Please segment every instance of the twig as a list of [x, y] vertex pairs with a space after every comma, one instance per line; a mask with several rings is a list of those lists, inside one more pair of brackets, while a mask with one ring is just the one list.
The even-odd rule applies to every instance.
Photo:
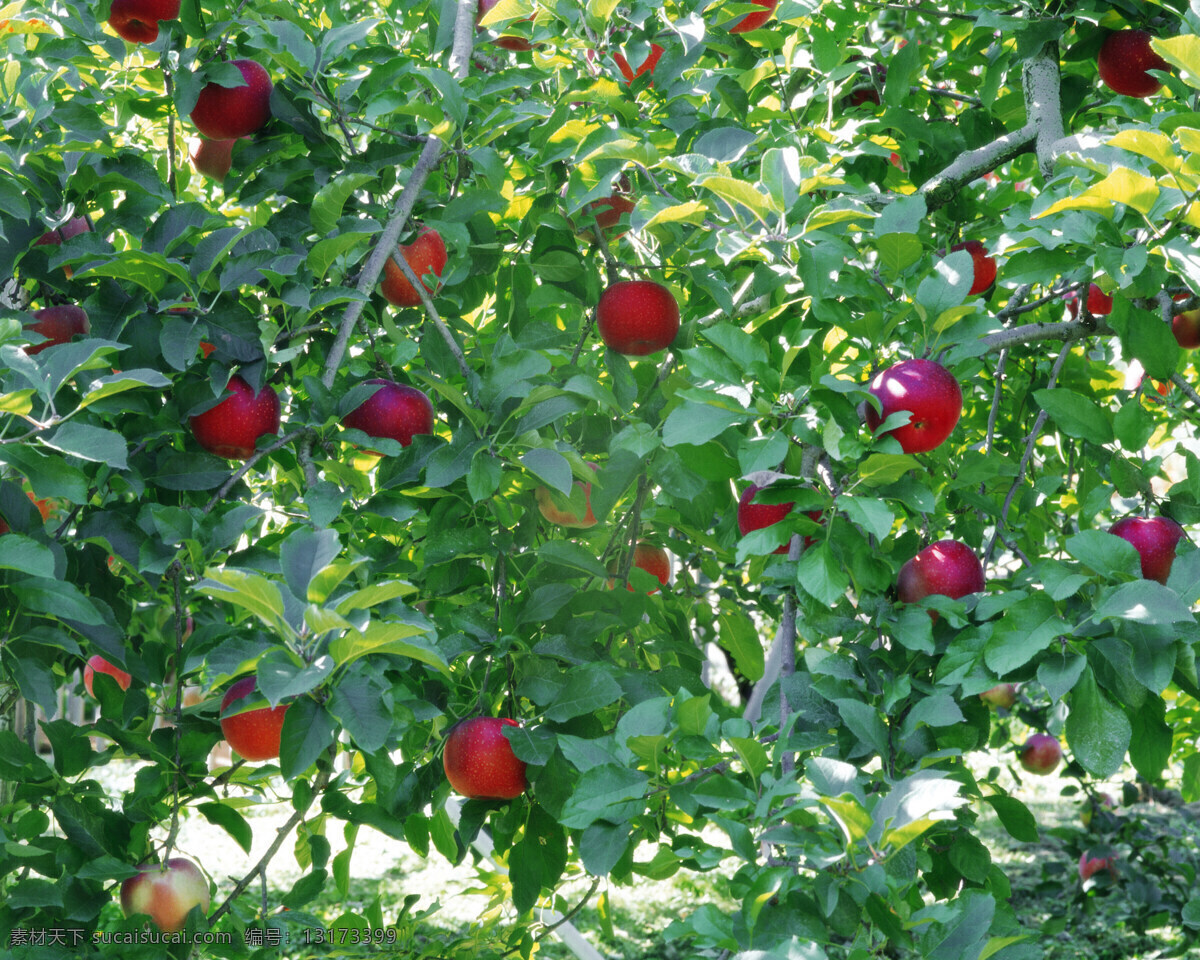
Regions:
[[906, 4], [882, 2], [873, 2], [866, 5], [879, 9], [888, 9], [923, 14], [938, 19], [957, 19], [974, 22], [979, 18], [975, 15], [948, 11], [920, 4]]
[[552, 924], [544, 929], [535, 939], [535, 943], [539, 942], [576, 916], [595, 893], [601, 881], [601, 877], [596, 875], [589, 889], [578, 903], [569, 911]]
[[211, 512], [224, 498], [237, 482], [248, 473], [259, 459], [289, 444], [295, 440], [306, 435], [315, 436], [315, 431], [307, 427], [302, 427], [280, 438], [266, 447], [256, 451], [230, 477], [217, 491], [203, 509], [204, 514]]
[[462, 349], [453, 335], [438, 313], [427, 290], [405, 258], [401, 257], [393, 257], [393, 261], [400, 269], [419, 296], [427, 314], [434, 323], [454, 358], [464, 378], [470, 381], [470, 371]]

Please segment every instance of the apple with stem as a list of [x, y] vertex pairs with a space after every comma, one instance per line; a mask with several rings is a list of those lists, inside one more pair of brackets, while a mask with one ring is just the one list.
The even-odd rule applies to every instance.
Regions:
[[[956, 599], [983, 591], [986, 585], [982, 564], [973, 550], [959, 541], [946, 539], [930, 544], [901, 566], [897, 582], [897, 596], [902, 603], [917, 603], [929, 595], [941, 595]], [[937, 612], [930, 610], [931, 617], [937, 621]]]
[[1062, 759], [1062, 748], [1057, 738], [1048, 734], [1036, 733], [1029, 737], [1019, 753], [1019, 761], [1022, 767], [1030, 773], [1041, 776], [1049, 775], [1055, 771]]
[[899, 362], [879, 373], [870, 384], [869, 393], [878, 399], [881, 408], [878, 412], [869, 403], [864, 410], [867, 426], [874, 431], [894, 413], [909, 412], [909, 422], [889, 431], [889, 435], [896, 439], [906, 454], [932, 451], [947, 439], [961, 416], [963, 404], [961, 387], [951, 373], [939, 363], [924, 359], [910, 359]]
[[1151, 518], [1132, 516], [1120, 519], [1110, 528], [1109, 532], [1129, 542], [1138, 552], [1143, 577], [1165, 584], [1174, 561], [1177, 545], [1186, 535], [1182, 527], [1174, 520], [1165, 516]]
[[766, 9], [762, 11], [757, 11], [746, 14], [728, 28], [730, 33], [739, 34], [748, 32], [762, 27], [771, 17], [777, 4], [778, 0], [750, 0], [753, 3]]
[[256, 677], [252, 675], [243, 678], [231, 686], [222, 699], [220, 724], [225, 739], [233, 750], [246, 760], [258, 761], [278, 758], [280, 753], [281, 731], [289, 705], [283, 704], [273, 707], [268, 706], [245, 710], [242, 701], [254, 702], [262, 698], [256, 694]]
[[372, 437], [394, 439], [403, 446], [409, 446], [414, 435], [433, 433], [434, 413], [432, 405], [427, 396], [416, 388], [380, 378], [373, 378], [364, 382], [371, 385], [379, 385], [379, 389], [343, 418], [343, 426], [360, 430]]
[[[744, 536], [750, 532], [770, 526], [783, 520], [790, 512], [794, 506], [794, 501], [778, 504], [755, 503], [755, 498], [760, 490], [765, 489], [751, 483], [740, 496], [737, 508], [737, 522], [740, 535]], [[822, 510], [807, 511], [807, 516], [814, 521], [821, 522]], [[788, 554], [789, 545], [785, 544], [774, 551], [775, 554]], [[804, 536], [804, 547], [810, 546], [816, 540], [810, 536]]]
[[643, 356], [663, 350], [674, 341], [680, 326], [680, 310], [674, 295], [664, 286], [651, 280], [617, 281], [607, 287], [601, 296], [595, 312], [598, 331], [602, 340], [608, 348], [625, 355]]
[[973, 266], [973, 281], [967, 295], [977, 295], [985, 292], [994, 284], [997, 274], [997, 266], [994, 258], [988, 255], [986, 248], [980, 241], [971, 239], [955, 245], [950, 248], [951, 252], [964, 250], [971, 255]]
[[242, 59], [231, 63], [241, 74], [245, 84], [234, 87], [226, 87], [214, 82], [207, 83], [201, 90], [190, 117], [199, 132], [210, 140], [229, 140], [251, 135], [263, 127], [271, 117], [270, 101], [273, 85], [267, 70], [255, 61]]
[[[661, 547], [642, 540], [636, 545], [631, 566], [641, 569], [657, 579], [661, 586], [666, 586], [670, 580], [671, 566], [669, 555]], [[610, 574], [617, 574], [620, 564], [615, 558], [608, 566]], [[615, 587], [615, 578], [610, 578], [608, 582], [609, 590]], [[649, 595], [660, 592], [657, 587], [647, 591]], [[629, 591], [634, 591], [633, 585], [627, 582], [626, 586]]]
[[995, 686], [979, 694], [980, 700], [990, 707], [1001, 709], [1010, 709], [1015, 704], [1017, 697], [1017, 688], [1015, 684], [1008, 683]]
[[158, 39], [160, 21], [178, 19], [180, 12], [181, 0], [112, 0], [108, 23], [121, 38], [131, 43], [149, 44]]
[[84, 685], [89, 695], [95, 697], [93, 686], [95, 673], [104, 673], [112, 676], [123, 691], [128, 690], [132, 680], [131, 675], [108, 661], [100, 655], [93, 655], [86, 663], [83, 674]]
[[457, 722], [447, 733], [443, 750], [443, 764], [446, 777], [455, 791], [468, 799], [509, 800], [519, 796], [527, 790], [526, 764], [516, 757], [503, 731], [507, 727], [519, 727], [517, 721], [508, 718], [474, 717]]
[[[558, 507], [550, 490], [544, 486], [537, 487], [535, 494], [539, 509], [545, 519], [552, 523], [564, 527], [586, 529], [596, 525], [597, 521], [590, 503], [590, 495], [592, 484], [576, 480], [573, 485], [583, 488], [585, 505], [585, 513], [582, 517], [569, 511]], [[589, 463], [588, 466], [594, 471], [598, 470], [597, 465]]]
[[1143, 98], [1157, 93], [1161, 88], [1160, 81], [1149, 74], [1149, 70], [1169, 71], [1169, 65], [1151, 46], [1152, 36], [1146, 31], [1135, 29], [1127, 29], [1112, 33], [1104, 40], [1097, 57], [1098, 74], [1103, 83], [1116, 93], [1132, 97]]
[[247, 381], [239, 375], [233, 375], [226, 386], [231, 395], [207, 410], [190, 418], [191, 427], [198, 443], [210, 453], [230, 459], [247, 459], [253, 455], [259, 438], [269, 434], [277, 434], [280, 426], [280, 400], [272, 387], [266, 384], [257, 394]]
[[[436, 230], [423, 226], [413, 242], [399, 247], [399, 253], [420, 281], [423, 288], [429, 296], [434, 293], [424, 278], [431, 274], [440, 278], [447, 263], [447, 250], [442, 237]], [[396, 262], [393, 255], [385, 262], [381, 293], [394, 306], [414, 307], [422, 305], [420, 295]]]
[[203, 913], [208, 913], [210, 898], [208, 882], [196, 864], [187, 858], [172, 857], [163, 864], [142, 864], [138, 866], [138, 874], [125, 880], [121, 885], [120, 902], [125, 916], [146, 915], [163, 933], [174, 933], [184, 929], [189, 912], [196, 906]]
[[45, 341], [25, 347], [25, 353], [30, 356], [36, 355], [51, 347], [69, 342], [76, 335], [87, 335], [90, 331], [90, 323], [86, 311], [75, 305], [68, 304], [43, 308], [33, 313], [35, 322], [26, 325], [25, 330], [45, 336]]

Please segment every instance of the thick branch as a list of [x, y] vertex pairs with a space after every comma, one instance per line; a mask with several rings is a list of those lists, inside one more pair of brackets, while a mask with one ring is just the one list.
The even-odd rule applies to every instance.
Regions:
[[1110, 334], [1114, 332], [1107, 324], [1094, 316], [1075, 320], [1050, 323], [1035, 323], [1000, 331], [984, 337], [978, 342], [985, 347], [984, 353], [996, 352], [1016, 345], [1044, 341], [1061, 341], [1068, 342], [1099, 333]]
[[925, 197], [928, 209], [933, 210], [948, 204], [965, 185], [985, 173], [1027, 151], [1037, 140], [1037, 128], [1031, 121], [1019, 130], [999, 137], [990, 143], [962, 154], [952, 163], [921, 186], [917, 192]]
[[1061, 112], [1060, 72], [1057, 43], [1048, 43], [1023, 64], [1022, 75], [1026, 108], [1027, 122], [1033, 125], [1037, 132], [1036, 147], [1040, 170], [1045, 179], [1053, 175], [1055, 144], [1065, 136]]

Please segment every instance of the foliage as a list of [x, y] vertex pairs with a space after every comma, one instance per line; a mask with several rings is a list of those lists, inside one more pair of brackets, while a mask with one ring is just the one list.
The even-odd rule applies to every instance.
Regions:
[[[1185, 542], [1166, 585], [1142, 579], [1133, 547], [1105, 532], [1117, 516], [1143, 509], [1200, 522], [1192, 359], [1169, 334], [1171, 314], [1200, 303], [1193, 88], [1200, 85], [1200, 18], [1183, 4], [966, 2], [947, 7], [783, 0], [764, 29], [733, 35], [727, 28], [749, 5], [500, 2], [484, 24], [535, 41], [532, 53], [508, 53], [480, 34], [466, 60], [474, 3], [187, 1], [152, 46], [128, 45], [105, 28], [107, 2], [23, 0], [4, 8], [0, 275], [13, 276], [0, 326], [0, 611], [0, 668], [9, 693], [51, 712], [87, 657], [98, 652], [134, 676], [127, 693], [98, 674], [99, 716], [86, 732], [64, 718], [41, 724], [53, 754], [40, 756], [16, 729], [0, 731], [4, 805], [0, 929], [81, 928], [91, 955], [162, 957], [163, 946], [92, 943], [92, 931], [141, 931], [112, 910], [116, 885], [173, 845], [178, 817], [206, 817], [248, 852], [253, 828], [244, 811], [284, 780], [307, 873], [274, 905], [255, 895], [259, 866], [215, 883], [212, 956], [271, 955], [244, 940], [249, 929], [303, 929], [302, 909], [325, 891], [348, 894], [352, 853], [330, 856], [329, 830], [366, 844], [373, 829], [458, 863], [489, 838], [500, 866], [479, 865], [497, 907], [439, 956], [532, 956], [541, 931], [533, 916], [568, 876], [615, 884], [687, 870], [727, 872], [737, 912], [699, 903], [665, 932], [688, 956], [1036, 958], [1042, 950], [978, 833], [980, 812], [992, 810], [1015, 841], [1037, 840], [1037, 821], [995, 774], [976, 776], [965, 759], [992, 738], [994, 719], [977, 695], [1000, 682], [1022, 683], [1029, 723], [1065, 737], [1074, 773], [1103, 779], [1128, 762], [1149, 782], [1180, 762], [1196, 797], [1195, 709], [1200, 555]], [[937, 356], [963, 385], [964, 414], [947, 444], [916, 456], [861, 423], [871, 374], [907, 356]], [[202, 83], [231, 81], [224, 57], [259, 60], [275, 80], [270, 124], [233, 148], [233, 170], [220, 186], [190, 170], [182, 146]], [[511, 803], [453, 803], [437, 751], [450, 723], [480, 712], [522, 720], [511, 746], [529, 766], [530, 794]], [[684, 326], [666, 354], [629, 359], [599, 344], [589, 314], [609, 281], [639, 277], [666, 283], [680, 302]], [[233, 372], [281, 391], [285, 422], [244, 467], [198, 451], [187, 418], [213, 405]], [[289, 702], [279, 764], [208, 772], [223, 689], [250, 670], [270, 703]], [[899, 605], [892, 590], [900, 564], [943, 536], [966, 542], [986, 561], [985, 594]], [[414, 384], [434, 400], [438, 427], [406, 447], [339, 427], [375, 375]], [[1162, 94], [1136, 101], [1099, 88], [1093, 60], [1106, 30], [1146, 24], [1173, 69]], [[440, 290], [425, 308], [393, 311], [375, 289], [382, 260], [419, 225], [436, 228], [450, 251]], [[1145, 847], [1141, 863], [1162, 889], [1136, 922], [1196, 920], [1195, 872], [1166, 881], [1170, 857]], [[66, 301], [86, 307], [91, 334], [30, 357], [25, 310]], [[589, 208], [625, 174], [637, 199], [628, 233], [603, 244], [588, 236]], [[783, 523], [739, 537], [736, 498], [750, 478], [796, 508]], [[727, 702], [703, 683], [706, 642], [718, 644], [757, 710]], [[335, 929], [404, 932], [414, 905], [378, 902], [340, 917]], [[544, 521], [534, 491], [544, 484], [582, 515], [585, 481], [598, 525], [569, 530]], [[668, 547], [677, 569], [662, 592], [627, 559], [639, 539]], [[146, 761], [131, 791], [107, 797], [92, 772], [119, 755]], [[1115, 297], [1110, 316], [1064, 316], [1064, 297], [1095, 282]], [[971, 254], [945, 250], [978, 239], [1000, 265], [996, 286], [973, 297]], [[624, 84], [610, 54], [641, 63], [653, 37], [666, 48], [654, 71]], [[94, 228], [57, 246], [34, 244], [47, 229], [86, 214]], [[1164, 398], [1138, 381], [1134, 363], [1174, 388]], [[607, 562], [615, 558], [634, 590], [609, 588]], [[46, 946], [27, 956], [79, 956], [81, 948]], [[207, 698], [185, 708], [184, 685], [201, 684]], [[45, 524], [25, 493], [53, 501]]]

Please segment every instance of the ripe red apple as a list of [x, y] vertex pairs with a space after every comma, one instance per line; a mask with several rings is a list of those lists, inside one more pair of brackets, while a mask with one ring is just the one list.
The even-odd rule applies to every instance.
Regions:
[[518, 727], [519, 723], [509, 718], [473, 717], [459, 722], [450, 729], [445, 740], [443, 752], [444, 769], [448, 780], [456, 792], [470, 799], [508, 800], [519, 796], [527, 790], [526, 764], [517, 758], [503, 732], [504, 727]]
[[83, 233], [91, 232], [91, 226], [86, 217], [77, 217], [68, 221], [58, 228], [44, 233], [33, 245], [59, 245], [66, 240]]
[[415, 434], [429, 434], [433, 433], [434, 415], [432, 404], [424, 393], [414, 387], [403, 385], [382, 378], [373, 378], [365, 383], [381, 385], [379, 390], [343, 418], [343, 426], [360, 430], [373, 437], [389, 438], [397, 441], [403, 446], [409, 446]]
[[108, 661], [100, 655], [93, 655], [86, 663], [83, 674], [84, 685], [90, 696], [95, 696], [93, 688], [95, 672], [105, 673], [113, 677], [123, 691], [128, 689], [132, 680], [131, 675]]
[[222, 698], [220, 723], [224, 737], [232, 749], [246, 760], [257, 761], [278, 758], [280, 751], [281, 732], [285, 715], [289, 705], [283, 704], [273, 707], [263, 707], [225, 716], [228, 709], [238, 701], [245, 699], [256, 700], [256, 677], [252, 675], [243, 678], [231, 686]]
[[226, 386], [232, 395], [204, 412], [190, 418], [191, 427], [199, 445], [215, 455], [232, 459], [246, 459], [253, 455], [257, 440], [264, 435], [278, 433], [281, 421], [279, 397], [271, 386], [266, 384], [257, 395], [241, 375], [233, 375]]
[[[928, 545], [900, 568], [897, 583], [897, 597], [903, 603], [916, 603], [930, 595], [942, 595], [955, 599], [985, 590], [985, 578], [981, 562], [973, 550], [962, 542], [946, 539]], [[935, 620], [937, 611], [930, 611]]]
[[[443, 239], [437, 231], [424, 226], [414, 241], [407, 246], [401, 245], [398, 250], [415, 275], [420, 279], [426, 292], [433, 293], [424, 279], [429, 273], [440, 277], [447, 263], [447, 251]], [[384, 268], [384, 279], [381, 286], [382, 295], [393, 305], [410, 307], [421, 306], [421, 297], [395, 261], [393, 256], [386, 261]]]
[[[521, 52], [533, 50], [533, 44], [527, 39], [521, 36], [502, 35], [493, 41], [496, 46], [510, 51]], [[479, 0], [476, 19], [477, 31], [486, 33], [488, 28], [482, 26], [480, 22], [484, 17], [488, 13], [495, 7], [499, 0]], [[529, 22], [534, 19], [534, 14], [524, 19]]]
[[652, 75], [656, 65], [664, 51], [663, 47], [657, 43], [651, 43], [650, 53], [635, 72], [632, 68], [627, 59], [620, 51], [613, 54], [613, 59], [624, 78], [627, 85], [631, 84], [636, 77], [648, 72]]
[[615, 193], [609, 197], [597, 200], [588, 204], [586, 209], [590, 212], [587, 226], [591, 226], [591, 218], [594, 217], [595, 226], [599, 228], [607, 240], [614, 240], [624, 236], [627, 230], [616, 230], [622, 216], [630, 214], [635, 206], [635, 202], [628, 197]]
[[162, 864], [143, 864], [138, 867], [139, 874], [126, 880], [121, 885], [120, 898], [122, 909], [127, 918], [141, 913], [148, 916], [163, 933], [176, 933], [184, 928], [189, 910], [198, 905], [202, 913], [207, 913], [210, 903], [208, 883], [197, 865], [189, 859], [174, 856]]
[[997, 274], [997, 267], [994, 259], [988, 255], [987, 251], [983, 244], [976, 240], [968, 240], [950, 247], [951, 252], [962, 250], [966, 250], [972, 258], [974, 274], [973, 281], [967, 294], [974, 295], [982, 293], [989, 289], [995, 281]]
[[[778, 504], [764, 504], [753, 501], [761, 487], [751, 484], [743, 492], [739, 499], [737, 510], [737, 521], [740, 534], [744, 536], [749, 532], [770, 526], [783, 520], [794, 506], [794, 502]], [[808, 518], [819, 522], [823, 511], [815, 510], [807, 513]], [[777, 554], [786, 554], [790, 546], [786, 544], [773, 551]], [[814, 542], [814, 538], [805, 536], [804, 545], [809, 546]]]
[[748, 13], [729, 27], [729, 32], [737, 34], [744, 33], [759, 28], [769, 20], [777, 4], [777, 0], [750, 0], [754, 3], [765, 8], [765, 11]]
[[[671, 565], [669, 557], [665, 550], [653, 544], [644, 541], [638, 543], [635, 547], [632, 566], [640, 568], [656, 578], [663, 587], [670, 581]], [[615, 574], [619, 568], [618, 562], [614, 559], [609, 565], [609, 572]], [[615, 585], [615, 579], [609, 578], [608, 585], [611, 590]], [[648, 594], [658, 593], [660, 591], [656, 588], [649, 590]], [[630, 583], [626, 583], [627, 589], [631, 591], [635, 588]]]
[[877, 413], [871, 404], [866, 404], [865, 417], [868, 427], [873, 431], [891, 415], [898, 412], [909, 412], [910, 422], [889, 432], [897, 439], [903, 451], [910, 454], [931, 451], [947, 439], [960, 418], [963, 404], [961, 388], [952, 374], [937, 362], [924, 359], [908, 359], [900, 362], [879, 373], [871, 382], [869, 392], [879, 400], [882, 409]]
[[190, 118], [200, 133], [211, 140], [235, 139], [253, 134], [265, 125], [271, 116], [269, 100], [272, 92], [272, 82], [265, 68], [253, 60], [236, 60], [231, 63], [239, 70], [246, 83], [236, 87], [225, 87], [213, 82], [207, 83], [200, 93]]
[[[1105, 316], [1112, 312], [1113, 305], [1113, 298], [1103, 292], [1102, 288], [1093, 283], [1089, 286], [1086, 303], [1088, 312], [1094, 316]], [[1077, 318], [1079, 313], [1079, 297], [1076, 292], [1072, 292], [1063, 297], [1066, 301], [1071, 319]]]
[[1016, 685], [1009, 683], [995, 686], [979, 695], [981, 700], [990, 707], [1009, 709], [1016, 703], [1017, 691]]
[[152, 43], [158, 38], [160, 21], [178, 19], [181, 4], [179, 0], [112, 0], [108, 23], [121, 38], [132, 43]]
[[1118, 875], [1114, 858], [1098, 858], [1090, 857], [1086, 851], [1080, 855], [1078, 870], [1080, 881], [1084, 882], [1099, 872], [1107, 872], [1114, 878]]
[[652, 281], [635, 280], [614, 282], [602, 294], [596, 309], [597, 328], [605, 345], [618, 353], [634, 356], [642, 356], [662, 350], [674, 341], [680, 327], [680, 314], [678, 304], [670, 291], [665, 287]]
[[[586, 483], [576, 480], [575, 485], [583, 488], [585, 500], [585, 515], [581, 518], [576, 514], [561, 509], [555, 504], [550, 490], [544, 486], [540, 486], [534, 491], [540, 512], [549, 522], [565, 527], [572, 527], [584, 529], [594, 526], [597, 522], [590, 503], [591, 482]], [[594, 471], [598, 470], [597, 465], [588, 463], [588, 466]]]
[[1162, 84], [1146, 71], [1153, 70], [1169, 71], [1169, 64], [1151, 48], [1152, 35], [1143, 30], [1127, 29], [1112, 33], [1103, 42], [1098, 55], [1097, 63], [1100, 79], [1116, 93], [1134, 97], [1146, 97], [1158, 92]]
[[1120, 519], [1110, 528], [1109, 532], [1124, 539], [1135, 547], [1140, 557], [1142, 576], [1166, 584], [1175, 556], [1176, 546], [1186, 535], [1182, 527], [1174, 520], [1165, 516], [1150, 518], [1131, 516]]
[[1019, 752], [1019, 762], [1026, 771], [1038, 775], [1049, 775], [1057, 768], [1062, 758], [1062, 749], [1058, 739], [1048, 734], [1037, 733], [1030, 736]]
[[1200, 309], [1183, 312], [1174, 316], [1172, 322], [1172, 331], [1180, 347], [1187, 349], [1194, 349], [1200, 346]]
[[26, 346], [25, 351], [27, 355], [33, 356], [53, 346], [69, 342], [76, 334], [87, 335], [90, 330], [90, 323], [86, 312], [78, 306], [68, 304], [44, 308], [33, 313], [36, 322], [27, 325], [25, 329], [47, 338], [44, 342]]
[[221, 181], [228, 175], [232, 165], [232, 151], [236, 138], [216, 140], [199, 137], [195, 142], [195, 146], [190, 156], [194, 168], [200, 173], [214, 180]]

